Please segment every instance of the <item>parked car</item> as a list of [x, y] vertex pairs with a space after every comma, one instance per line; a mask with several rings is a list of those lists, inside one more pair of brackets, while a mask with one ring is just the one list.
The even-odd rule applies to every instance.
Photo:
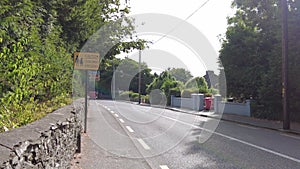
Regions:
[[98, 95], [96, 91], [89, 91], [89, 94], [88, 95], [90, 99], [97, 99], [97, 97]]

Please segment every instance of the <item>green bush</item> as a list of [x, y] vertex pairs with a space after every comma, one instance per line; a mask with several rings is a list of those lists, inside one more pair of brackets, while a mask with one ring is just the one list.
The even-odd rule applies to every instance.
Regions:
[[219, 90], [214, 88], [210, 88], [209, 90], [208, 88], [208, 93], [212, 94], [213, 95], [219, 94]]
[[195, 93], [197, 94], [199, 93], [204, 94], [205, 97], [210, 97], [216, 94], [218, 94], [218, 90], [216, 89], [210, 88], [212, 89], [206, 89], [205, 87], [203, 88], [199, 87], [201, 88], [197, 88], [193, 87], [195, 88], [190, 88], [184, 89], [181, 93], [181, 97], [186, 98], [191, 98], [191, 94]]
[[22, 104], [18, 104], [15, 102], [11, 103], [13, 104], [8, 105], [4, 102], [1, 103], [0, 112], [0, 132], [2, 132], [6, 129], [16, 128], [27, 124], [37, 120], [41, 118], [47, 114], [52, 112], [57, 109], [63, 106], [70, 104], [73, 101], [70, 97], [63, 95], [54, 98], [50, 100], [43, 102], [39, 102], [32, 100], [25, 102], [25, 100]]
[[181, 94], [181, 97], [186, 98], [191, 98], [191, 94], [195, 93], [199, 93], [199, 89], [195, 88], [190, 88], [188, 89], [184, 89]]
[[143, 102], [146, 103], [150, 104], [149, 97], [149, 95], [142, 95], [141, 97]]
[[130, 101], [137, 102], [139, 101], [139, 94], [137, 93], [132, 92], [130, 97]]
[[139, 100], [139, 94], [132, 91], [126, 91], [122, 92], [119, 96], [119, 99], [122, 100], [131, 101], [138, 102]]
[[170, 97], [172, 95], [176, 97], [180, 97], [181, 95], [181, 91], [179, 87], [174, 87], [176, 88], [171, 88], [170, 91]]
[[[31, 122], [60, 107], [71, 102], [70, 98], [73, 84], [75, 88], [74, 93], [74, 97], [79, 97], [83, 95], [83, 79], [79, 79], [72, 84], [73, 62], [71, 54], [79, 49], [95, 31], [97, 31], [106, 22], [107, 16], [125, 16], [128, 12], [128, 8], [121, 10], [119, 2], [114, 1], [110, 1], [105, 5], [96, 1], [78, 1], [71, 3], [68, 1], [64, 1], [44, 3], [44, 1], [24, 0], [4, 1], [0, 1], [0, 61], [0, 131], [21, 126]], [[137, 42], [126, 42], [119, 44], [109, 52], [106, 58], [113, 57], [121, 51], [131, 50], [133, 48], [143, 48], [145, 43], [142, 39]], [[127, 26], [117, 26], [121, 31], [109, 30], [108, 34], [114, 34], [104, 39], [100, 39], [106, 42], [117, 41], [116, 37], [120, 40], [133, 32], [134, 27], [130, 24]], [[75, 76], [81, 76], [78, 72]]]
[[121, 93], [120, 94], [118, 98], [118, 99], [123, 100], [130, 101], [130, 99], [132, 91], [125, 91]]

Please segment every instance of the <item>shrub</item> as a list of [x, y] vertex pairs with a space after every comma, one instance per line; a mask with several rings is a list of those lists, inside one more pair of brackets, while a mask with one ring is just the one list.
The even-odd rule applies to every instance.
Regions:
[[176, 88], [171, 88], [170, 91], [170, 97], [172, 95], [176, 97], [180, 97], [181, 95], [181, 91], [179, 87], [174, 87]]
[[137, 102], [139, 101], [139, 94], [137, 93], [132, 92], [130, 97], [130, 101]]
[[144, 103], [146, 103], [150, 104], [149, 97], [149, 95], [142, 95], [141, 97]]
[[119, 99], [122, 100], [131, 101], [138, 102], [139, 100], [138, 101], [139, 97], [139, 94], [132, 91], [126, 91], [122, 92], [119, 96]]
[[125, 100], [130, 101], [130, 96], [131, 98], [132, 91], [125, 91], [121, 93], [120, 92], [119, 99], [121, 100]]
[[181, 97], [186, 98], [191, 98], [191, 94], [195, 93], [199, 93], [199, 89], [195, 88], [190, 88], [188, 89], [184, 89], [181, 94]]

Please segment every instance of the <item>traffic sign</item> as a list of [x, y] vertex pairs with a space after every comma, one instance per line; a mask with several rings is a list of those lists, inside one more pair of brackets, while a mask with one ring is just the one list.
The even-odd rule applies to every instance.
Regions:
[[75, 52], [74, 55], [74, 69], [79, 70], [98, 70], [100, 62], [100, 57], [99, 53], [93, 53], [79, 52]]

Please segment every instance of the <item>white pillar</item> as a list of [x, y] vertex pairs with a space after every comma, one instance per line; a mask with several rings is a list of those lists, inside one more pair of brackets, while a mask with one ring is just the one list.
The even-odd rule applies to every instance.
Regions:
[[193, 110], [200, 111], [202, 111], [204, 108], [204, 95], [202, 94], [191, 94], [193, 103]]
[[173, 104], [174, 101], [174, 97], [176, 96], [172, 95], [171, 96], [171, 101], [170, 106], [173, 107], [174, 107], [174, 102]]
[[250, 107], [251, 100], [246, 100], [247, 112], [247, 114], [250, 118], [251, 114], [251, 105]]
[[218, 95], [214, 95], [214, 112], [216, 113], [220, 113], [220, 108], [219, 104], [221, 101], [221, 95], [217, 94]]

